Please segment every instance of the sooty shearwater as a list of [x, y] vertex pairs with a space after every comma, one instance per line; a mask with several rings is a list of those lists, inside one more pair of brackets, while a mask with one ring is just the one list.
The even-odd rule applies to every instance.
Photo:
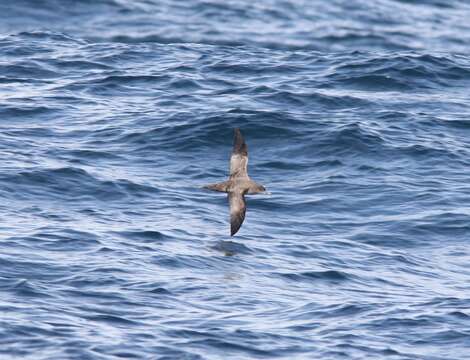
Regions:
[[261, 193], [266, 191], [265, 187], [251, 180], [247, 173], [248, 155], [247, 146], [239, 129], [235, 127], [234, 132], [234, 140], [233, 149], [230, 160], [230, 175], [228, 180], [220, 183], [207, 185], [204, 188], [215, 191], [224, 192], [228, 193], [228, 198], [230, 206], [231, 237], [239, 230], [245, 218], [246, 207], [245, 194], [252, 194]]

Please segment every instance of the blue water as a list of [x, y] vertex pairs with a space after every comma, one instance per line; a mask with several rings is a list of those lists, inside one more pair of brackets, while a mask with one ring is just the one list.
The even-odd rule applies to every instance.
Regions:
[[[0, 12], [0, 359], [43, 360], [86, 359], [395, 359], [443, 360], [470, 359], [470, 21], [470, 3], [458, 0], [342, 0], [326, 1], [274, 0], [246, 1], [66, 0], [1, 2]], [[223, 180], [227, 175], [234, 126], [241, 128], [249, 147], [251, 176], [272, 193], [247, 197], [247, 218], [236, 236], [230, 237], [226, 195], [205, 191], [200, 186]]]

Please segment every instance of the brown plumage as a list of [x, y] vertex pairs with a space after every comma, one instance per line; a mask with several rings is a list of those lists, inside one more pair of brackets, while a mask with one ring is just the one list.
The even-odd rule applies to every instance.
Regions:
[[248, 151], [247, 146], [239, 129], [237, 127], [234, 131], [234, 140], [233, 149], [230, 160], [230, 175], [228, 180], [221, 183], [208, 185], [203, 187], [210, 190], [228, 193], [228, 197], [230, 208], [230, 213], [231, 237], [239, 230], [245, 218], [246, 209], [245, 194], [254, 194], [267, 191], [263, 186], [253, 181], [249, 178], [247, 170], [248, 158]]

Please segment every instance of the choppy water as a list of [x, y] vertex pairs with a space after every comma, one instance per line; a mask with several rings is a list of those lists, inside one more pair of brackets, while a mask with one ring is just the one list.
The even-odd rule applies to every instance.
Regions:
[[[42, 1], [26, 0], [0, 3], [0, 355], [1, 359], [406, 359], [470, 359], [470, 256], [468, 245], [470, 230], [470, 4], [459, 0], [397, 1], [331, 1], [273, 0], [251, 1]], [[230, 239], [227, 202], [223, 194], [202, 191], [199, 186], [222, 180], [227, 174], [233, 127], [241, 127], [250, 149], [250, 174], [273, 194], [248, 197], [248, 215], [239, 233]]]

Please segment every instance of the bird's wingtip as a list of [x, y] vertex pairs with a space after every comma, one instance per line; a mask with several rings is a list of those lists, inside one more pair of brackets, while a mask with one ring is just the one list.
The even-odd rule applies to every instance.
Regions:
[[240, 153], [244, 155], [247, 155], [247, 146], [239, 128], [235, 128], [234, 131], [234, 138], [233, 153]]
[[233, 223], [231, 223], [230, 232], [230, 236], [234, 236], [239, 230], [241, 226], [241, 223], [239, 227], [237, 224]]

